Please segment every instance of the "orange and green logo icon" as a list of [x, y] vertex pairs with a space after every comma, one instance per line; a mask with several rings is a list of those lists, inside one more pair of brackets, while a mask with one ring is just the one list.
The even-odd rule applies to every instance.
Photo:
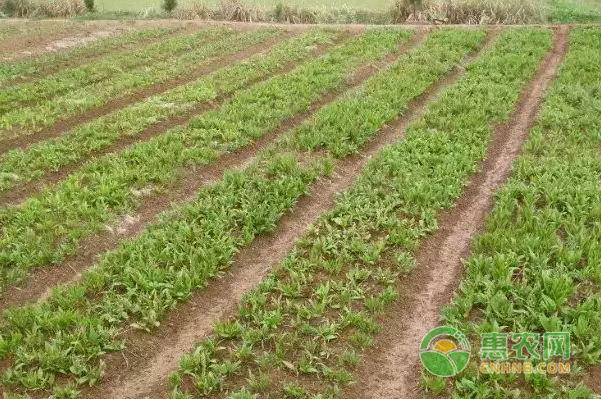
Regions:
[[429, 332], [423, 339], [420, 348], [420, 358], [425, 368], [433, 374], [440, 377], [450, 377], [455, 375], [464, 370], [469, 361], [471, 348], [467, 339], [463, 333], [456, 329], [451, 327], [439, 327]]

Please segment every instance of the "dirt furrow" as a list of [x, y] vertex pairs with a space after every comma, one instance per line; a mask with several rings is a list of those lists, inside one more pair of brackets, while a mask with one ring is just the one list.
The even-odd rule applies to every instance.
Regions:
[[202, 187], [221, 179], [225, 171], [229, 169], [242, 167], [255, 157], [262, 148], [273, 142], [283, 134], [304, 122], [320, 109], [331, 103], [349, 90], [361, 84], [380, 68], [416, 45], [426, 34], [421, 34], [404, 46], [394, 55], [379, 63], [371, 63], [360, 68], [350, 78], [344, 88], [326, 94], [309, 109], [280, 124], [276, 129], [248, 146], [234, 152], [226, 154], [212, 164], [185, 171], [176, 186], [171, 188], [167, 194], [141, 198], [138, 212], [134, 215], [127, 215], [105, 232], [93, 235], [82, 241], [79, 247], [79, 254], [59, 264], [33, 270], [27, 280], [19, 286], [7, 288], [0, 295], [0, 313], [7, 308], [42, 300], [48, 296], [52, 287], [77, 281], [83, 272], [94, 265], [99, 254], [115, 249], [122, 240], [139, 235], [150, 223], [154, 222], [158, 214], [171, 208], [173, 203], [181, 203], [192, 198], [195, 192]]
[[72, 115], [34, 134], [19, 134], [17, 128], [15, 137], [0, 141], [2, 147], [0, 155], [12, 149], [19, 148], [26, 148], [32, 144], [55, 137], [59, 136], [65, 132], [98, 118], [116, 111], [134, 103], [165, 92], [176, 87], [192, 82], [216, 70], [228, 65], [248, 58], [266, 48], [270, 48], [282, 41], [291, 37], [291, 33], [286, 34], [273, 38], [261, 43], [246, 47], [245, 49], [223, 57], [217, 57], [207, 64], [195, 69], [189, 73], [137, 91], [133, 94], [112, 98], [103, 105], [81, 113]]
[[347, 392], [346, 397], [351, 398], [379, 399], [421, 397], [418, 392], [420, 367], [418, 346], [426, 333], [439, 325], [440, 309], [451, 300], [453, 291], [457, 288], [462, 272], [462, 261], [469, 253], [472, 240], [484, 227], [487, 214], [492, 210], [495, 193], [504, 185], [510, 174], [512, 165], [536, 120], [545, 93], [568, 47], [568, 27], [562, 27], [555, 34], [553, 48], [541, 64], [537, 73], [523, 92], [515, 111], [508, 122], [497, 129], [490, 145], [487, 159], [481, 164], [480, 171], [473, 176], [455, 208], [441, 212], [438, 219], [439, 229], [422, 243], [416, 257], [418, 268], [398, 286], [403, 299], [392, 306], [384, 323], [384, 330], [376, 339], [376, 349], [365, 356], [360, 367], [356, 386]]
[[601, 364], [597, 364], [597, 365], [590, 367], [586, 369], [586, 373], [583, 378], [584, 384], [592, 390], [596, 395], [601, 395]]
[[[54, 171], [49, 171], [41, 178], [5, 191], [0, 193], [0, 207], [4, 206], [17, 205], [47, 187], [53, 186], [94, 159], [109, 154], [118, 153], [131, 146], [154, 138], [177, 126], [182, 125], [201, 114], [218, 108], [236, 94], [222, 95], [211, 101], [196, 105], [181, 115], [162, 121], [150, 126], [136, 136], [123, 136], [114, 143], [79, 160], [71, 163]], [[253, 85], [290, 72], [302, 63], [293, 62], [278, 71], [261, 78], [250, 80], [241, 90], [247, 89]], [[314, 52], [313, 57], [319, 57], [349, 38], [350, 34], [326, 46], [321, 46]], [[263, 49], [262, 53], [266, 53], [278, 43]]]
[[[349, 189], [367, 163], [385, 147], [402, 139], [408, 126], [422, 116], [428, 104], [462, 75], [462, 68], [458, 67], [411, 103], [404, 115], [383, 128], [364, 145], [360, 153], [337, 162], [332, 176], [315, 184], [308, 195], [301, 198], [291, 211], [284, 215], [273, 232], [258, 238], [250, 245], [241, 250], [225, 276], [211, 283], [207, 289], [196, 293], [191, 300], [179, 306], [177, 310], [170, 313], [159, 329], [152, 334], [130, 331], [128, 338], [129, 347], [124, 354], [112, 354], [106, 363], [109, 372], [104, 384], [84, 394], [84, 398], [142, 399], [146, 397], [161, 398], [168, 396], [167, 376], [178, 367], [181, 356], [193, 350], [195, 345], [210, 334], [215, 322], [233, 314], [245, 293], [257, 286], [307, 232], [319, 217], [334, 206], [337, 193]], [[477, 54], [472, 54], [464, 62], [471, 63]], [[491, 42], [496, 33], [487, 37], [486, 42]]]

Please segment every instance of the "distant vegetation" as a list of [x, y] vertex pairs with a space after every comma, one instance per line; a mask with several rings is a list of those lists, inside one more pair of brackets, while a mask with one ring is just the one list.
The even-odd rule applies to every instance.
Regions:
[[77, 16], [90, 19], [143, 18], [209, 19], [248, 22], [323, 23], [357, 23], [380, 24], [413, 22], [443, 24], [519, 24], [557, 22], [601, 22], [601, 7], [590, 0], [388, 0], [353, 1], [342, 3], [335, 1], [324, 4], [317, 0], [298, 5], [294, 1], [258, 0], [210, 0], [206, 1], [183, 0], [179, 3], [172, 0], [97, 0], [95, 5], [93, 0], [0, 0], [0, 12], [7, 17], [60, 17]]

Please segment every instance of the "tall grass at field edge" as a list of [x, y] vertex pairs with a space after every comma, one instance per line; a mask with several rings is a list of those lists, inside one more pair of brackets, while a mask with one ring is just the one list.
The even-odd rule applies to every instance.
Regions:
[[0, 16], [11, 17], [75, 17], [79, 19], [150, 19], [163, 18], [220, 20], [246, 22], [313, 23], [344, 24], [353, 23], [364, 24], [417, 23], [448, 24], [521, 24], [554, 22], [555, 23], [574, 23], [601, 22], [601, 10], [576, 0], [392, 0], [387, 10], [379, 9], [364, 9], [345, 6], [325, 6], [321, 7], [299, 6], [280, 0], [272, 6], [255, 6], [246, 0], [222, 0], [217, 7], [208, 4], [204, 1], [193, 1], [178, 5], [169, 11], [165, 11], [158, 6], [145, 8], [139, 11], [127, 11], [127, 5], [123, 5], [124, 9], [119, 11], [104, 11], [98, 6], [93, 11], [81, 0], [0, 0]]

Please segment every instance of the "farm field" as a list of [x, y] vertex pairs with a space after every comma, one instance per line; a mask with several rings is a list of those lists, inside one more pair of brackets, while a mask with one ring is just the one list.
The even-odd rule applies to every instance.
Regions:
[[[261, 398], [553, 398], [592, 399], [601, 396], [601, 76], [601, 26], [475, 27], [311, 27], [177, 23], [85, 25], [88, 39], [43, 52], [35, 39], [45, 35], [49, 44], [74, 37], [71, 22], [18, 22], [0, 26], [0, 301], [0, 391], [4, 398], [112, 398], [116, 399]], [[439, 362], [435, 374], [423, 359], [422, 339], [440, 325], [459, 332], [436, 344], [436, 354], [452, 359], [449, 374]], [[492, 363], [530, 363], [538, 373], [491, 373]], [[547, 348], [546, 334], [568, 334], [567, 345]], [[503, 345], [519, 347], [519, 334], [530, 334], [523, 352], [503, 351]], [[569, 365], [570, 373], [552, 372], [550, 361]], [[458, 346], [465, 350], [464, 368], [456, 364]], [[495, 339], [494, 351], [484, 337]]]

